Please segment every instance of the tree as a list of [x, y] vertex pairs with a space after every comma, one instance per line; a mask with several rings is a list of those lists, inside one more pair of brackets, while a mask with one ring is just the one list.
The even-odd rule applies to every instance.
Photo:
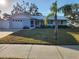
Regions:
[[45, 19], [45, 23], [46, 27], [48, 23], [48, 19], [50, 16], [54, 16], [55, 22], [55, 40], [57, 40], [57, 36], [58, 26], [57, 21], [58, 23], [57, 18], [57, 14], [58, 10], [57, 5], [57, 1], [53, 2], [55, 3], [52, 3], [50, 10], [51, 11]]
[[21, 13], [28, 13], [34, 16], [36, 15], [39, 16], [37, 15], [41, 15], [43, 14], [38, 11], [38, 8], [35, 4], [23, 1], [22, 3], [24, 4], [19, 4], [17, 1], [16, 5], [13, 5], [13, 10], [11, 11], [12, 15], [18, 13], [16, 14]]
[[4, 12], [3, 17], [4, 19], [8, 19], [10, 16], [9, 14], [5, 13]]
[[42, 16], [42, 13], [38, 12], [37, 11], [36, 16]]
[[11, 12], [12, 16], [14, 14], [23, 13], [25, 10], [22, 4], [22, 7], [17, 1], [16, 5], [13, 5], [13, 10]]
[[78, 12], [79, 6], [79, 4], [75, 4], [77, 3], [73, 4], [72, 5], [72, 9], [76, 11], [77, 12]]
[[59, 8], [58, 10], [63, 12], [64, 14], [64, 16], [72, 16], [72, 18], [74, 14], [74, 16], [78, 14], [79, 4], [68, 4], [66, 5], [65, 5]]
[[62, 11], [64, 14], [64, 16], [71, 20], [73, 23], [77, 18], [78, 16], [79, 18], [79, 13], [78, 8], [79, 10], [79, 4], [69, 4], [65, 5], [59, 8], [59, 11]]
[[72, 12], [71, 16], [73, 17], [73, 20], [77, 20], [77, 19], [79, 16], [79, 4], [75, 4], [77, 3], [73, 4], [72, 5]]
[[77, 27], [73, 25], [75, 24], [74, 23], [78, 24], [79, 23], [78, 18], [79, 20], [79, 4], [69, 4], [65, 5], [59, 8], [60, 9], [58, 10], [63, 12], [65, 17], [69, 19], [71, 23], [69, 24], [73, 27]]
[[38, 7], [34, 4], [31, 3], [31, 5], [29, 11], [31, 15], [36, 16], [41, 16], [43, 14], [38, 11]]
[[65, 5], [61, 7], [57, 10], [60, 11], [61, 11], [65, 14], [63, 15], [66, 16], [71, 15], [72, 11], [72, 6], [70, 5]]

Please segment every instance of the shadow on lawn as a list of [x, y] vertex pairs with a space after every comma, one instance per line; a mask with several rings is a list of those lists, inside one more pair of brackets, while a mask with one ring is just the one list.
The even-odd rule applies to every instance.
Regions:
[[70, 49], [77, 51], [79, 51], [79, 45], [65, 45], [63, 46], [64, 45], [58, 47], [60, 47]]
[[[29, 31], [25, 30], [22, 30], [22, 31], [11, 34], [11, 35], [18, 36], [26, 38], [31, 38], [35, 40], [41, 40], [39, 41], [49, 42], [47, 43], [43, 43], [46, 44], [52, 44], [59, 45], [57, 44], [64, 45], [70, 45], [79, 44], [79, 42], [77, 42], [75, 38], [71, 35], [67, 33], [69, 31], [67, 30], [62, 29], [58, 31], [58, 37], [57, 38], [59, 39], [55, 40], [54, 37], [55, 39], [54, 32], [54, 31], [50, 29], [49, 30], [43, 29], [38, 30], [40, 29], [34, 29], [36, 30], [27, 30]], [[37, 44], [44, 44], [42, 43], [34, 43]], [[23, 43], [27, 43], [29, 42], [25, 42]], [[31, 44], [33, 44], [32, 42]]]
[[[38, 42], [40, 43], [36, 42], [38, 43], [34, 42], [36, 43], [32, 42], [29, 43], [28, 41], [26, 42], [16, 42], [10, 41], [8, 42], [7, 40], [4, 42], [1, 43], [7, 44], [5, 43], [11, 44], [9, 43], [14, 44], [35, 44], [39, 45], [37, 44], [42, 45], [60, 45], [58, 46], [70, 49], [79, 50], [79, 45], [78, 47], [79, 43], [78, 41], [77, 43], [77, 40], [70, 34], [67, 32], [73, 32], [78, 34], [79, 36], [79, 30], [77, 29], [78, 30], [70, 29], [59, 29], [58, 32], [58, 37], [57, 38], [59, 39], [55, 40], [54, 37], [54, 30], [52, 29], [36, 29], [32, 30], [23, 30], [16, 32], [10, 35], [14, 36], [14, 37], [10, 37], [9, 39], [16, 40], [18, 39], [15, 39], [15, 35], [16, 36], [20, 37], [29, 38], [31, 38], [35, 40], [39, 40], [44, 42], [48, 42], [49, 43], [44, 43]], [[26, 40], [28, 39], [24, 39]], [[74, 48], [73, 46], [74, 44]], [[5, 38], [6, 40], [6, 37]], [[3, 39], [4, 39], [4, 38], [3, 37]], [[30, 40], [31, 39], [29, 39], [29, 40]], [[7, 41], [7, 42], [6, 43], [6, 41]], [[64, 45], [64, 46], [63, 47], [63, 45]], [[69, 47], [69, 45], [70, 45], [70, 46]], [[75, 47], [75, 45], [76, 45], [76, 46]]]
[[76, 29], [71, 28], [69, 29], [65, 29], [69, 32], [72, 32], [76, 34], [79, 34], [79, 28], [74, 28]]

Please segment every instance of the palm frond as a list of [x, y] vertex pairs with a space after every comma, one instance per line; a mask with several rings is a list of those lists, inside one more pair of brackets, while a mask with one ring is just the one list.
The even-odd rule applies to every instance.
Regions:
[[46, 27], [48, 23], [48, 19], [49, 17], [54, 15], [54, 13], [50, 13], [46, 16], [48, 17], [45, 17], [44, 23]]
[[57, 12], [57, 1], [53, 3], [52, 2], [51, 9], [50, 7], [51, 12]]

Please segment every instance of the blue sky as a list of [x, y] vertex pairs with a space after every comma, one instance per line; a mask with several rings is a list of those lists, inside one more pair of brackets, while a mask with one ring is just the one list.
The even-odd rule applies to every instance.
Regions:
[[[50, 11], [50, 7], [53, 1], [54, 2], [56, 0], [11, 0], [11, 2], [7, 2], [11, 4], [6, 8], [1, 8], [3, 9], [0, 8], [4, 14], [4, 12], [9, 13], [10, 13], [10, 12], [12, 9], [12, 5], [16, 3], [17, 2], [22, 3], [22, 1], [28, 2], [32, 3], [31, 2], [36, 4], [38, 6], [39, 10], [39, 12], [43, 13], [43, 15], [47, 15]], [[58, 0], [58, 7], [60, 7], [66, 4], [75, 3], [79, 3], [79, 0]], [[61, 12], [59, 15], [63, 15]]]

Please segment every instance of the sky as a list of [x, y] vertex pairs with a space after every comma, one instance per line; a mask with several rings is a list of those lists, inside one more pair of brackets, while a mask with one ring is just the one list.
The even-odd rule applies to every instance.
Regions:
[[[50, 8], [51, 4], [56, 0], [5, 0], [7, 1], [7, 5], [5, 6], [0, 5], [0, 10], [2, 10], [2, 13], [9, 13], [9, 15], [11, 10], [12, 10], [14, 3], [15, 5], [18, 1], [21, 5], [22, 1], [28, 2], [33, 3], [34, 3], [38, 6], [39, 10], [37, 10], [43, 14], [43, 15], [47, 15], [50, 11]], [[79, 0], [58, 0], [58, 7], [60, 7], [66, 4], [77, 3], [79, 3]], [[60, 15], [64, 15], [61, 13], [57, 14]], [[2, 0], [0, 0], [0, 1], [1, 1]]]

